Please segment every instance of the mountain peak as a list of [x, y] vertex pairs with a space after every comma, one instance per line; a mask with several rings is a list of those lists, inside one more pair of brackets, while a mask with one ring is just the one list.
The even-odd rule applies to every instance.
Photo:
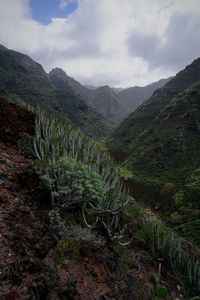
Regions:
[[49, 73], [50, 76], [57, 76], [61, 78], [66, 78], [67, 76], [66, 72], [62, 69], [57, 67], [55, 68], [53, 68]]
[[105, 85], [101, 86], [97, 89], [104, 90], [108, 90], [106, 91], [110, 90], [108, 91], [112, 90], [108, 85]]

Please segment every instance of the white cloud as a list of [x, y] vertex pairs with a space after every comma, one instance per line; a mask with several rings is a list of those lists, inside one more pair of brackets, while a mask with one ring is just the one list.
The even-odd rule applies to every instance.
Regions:
[[[49, 25], [42, 25], [31, 18], [30, 0], [0, 0], [0, 42], [8, 47], [28, 54], [43, 65], [47, 71], [56, 66], [63, 68], [68, 74], [83, 82], [96, 85], [107, 84], [118, 86], [142, 85], [173, 74], [197, 57], [200, 46], [200, 9], [199, 0], [156, 0], [152, 1], [146, 0], [79, 0], [77, 9], [65, 19], [54, 18]], [[64, 9], [72, 0], [62, 0], [59, 8]]]

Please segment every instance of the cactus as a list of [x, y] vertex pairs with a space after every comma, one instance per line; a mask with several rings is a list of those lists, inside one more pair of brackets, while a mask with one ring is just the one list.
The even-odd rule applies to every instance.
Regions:
[[[197, 258], [192, 256], [184, 250], [184, 246], [182, 240], [176, 236], [176, 234], [171, 231], [158, 221], [150, 217], [144, 216], [139, 226], [144, 233], [146, 233], [146, 240], [155, 255], [161, 256], [167, 261], [168, 261], [171, 267], [176, 274], [177, 278], [185, 285], [187, 289], [192, 295], [196, 295], [200, 293], [200, 264]], [[178, 269], [179, 273], [176, 273]]]
[[[121, 217], [121, 213], [124, 207], [128, 202], [130, 198], [129, 192], [124, 187], [122, 182], [115, 169], [114, 163], [108, 153], [101, 151], [98, 144], [93, 141], [87, 136], [82, 133], [79, 129], [75, 129], [69, 124], [63, 121], [60, 121], [51, 115], [38, 108], [36, 111], [36, 118], [35, 135], [33, 143], [33, 149], [37, 159], [41, 161], [41, 167], [38, 171], [40, 175], [51, 191], [52, 203], [53, 207], [61, 206], [67, 208], [74, 207], [78, 207], [82, 210], [83, 219], [87, 227], [96, 227], [103, 224], [111, 239], [121, 237], [125, 228]], [[77, 173], [81, 170], [82, 174], [86, 171], [84, 179], [75, 179], [69, 178], [68, 169], [70, 165], [61, 165], [62, 160], [67, 159], [69, 163], [73, 163], [73, 167]], [[86, 216], [88, 213], [92, 214], [96, 220], [93, 224], [89, 224]], [[91, 191], [87, 195], [80, 192], [80, 197], [78, 197], [79, 188], [83, 190], [86, 185]], [[95, 191], [94, 180], [98, 178], [99, 186]], [[84, 186], [80, 185], [81, 180], [85, 180]], [[74, 185], [73, 190], [69, 187], [76, 183], [78, 186]], [[101, 196], [98, 196], [98, 188], [100, 189]]]

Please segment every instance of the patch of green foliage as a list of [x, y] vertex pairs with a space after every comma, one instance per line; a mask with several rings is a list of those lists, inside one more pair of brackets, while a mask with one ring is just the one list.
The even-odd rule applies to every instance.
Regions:
[[59, 241], [58, 241], [57, 245], [54, 251], [54, 257], [55, 263], [59, 265], [63, 263], [65, 259], [69, 258], [71, 259], [75, 259], [77, 258], [79, 254], [78, 247], [78, 243], [74, 238], [70, 237], [66, 237]]
[[107, 188], [105, 182], [103, 182], [102, 177], [91, 169], [88, 165], [83, 164], [69, 156], [66, 156], [51, 166], [51, 165], [46, 169], [47, 175], [42, 176], [43, 181], [48, 185], [50, 189], [54, 186], [54, 191], [53, 191], [55, 199], [57, 198], [60, 204], [65, 204], [65, 207], [70, 207], [78, 204], [83, 202], [91, 201], [91, 203], [99, 204], [105, 202]]
[[156, 300], [158, 296], [159, 297], [163, 299], [166, 299], [168, 293], [166, 288], [162, 287], [155, 287], [153, 290], [153, 296], [152, 300]]
[[200, 219], [196, 219], [196, 220], [191, 221], [183, 224], [179, 226], [179, 230], [181, 233], [181, 235], [187, 239], [195, 244], [200, 246]]
[[186, 180], [185, 183], [182, 187], [182, 189], [177, 192], [174, 196], [174, 200], [176, 205], [183, 205], [187, 207], [200, 209], [200, 169], [196, 169]]

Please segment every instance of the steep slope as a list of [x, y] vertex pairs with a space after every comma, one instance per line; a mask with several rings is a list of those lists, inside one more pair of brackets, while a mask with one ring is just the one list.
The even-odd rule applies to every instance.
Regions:
[[111, 147], [111, 151], [116, 158], [123, 162], [123, 167], [129, 170], [130, 186], [134, 192], [136, 198], [146, 201], [159, 211], [164, 218], [166, 222], [175, 227], [181, 236], [185, 237], [196, 245], [200, 246], [199, 232], [200, 214], [200, 204], [199, 200], [200, 192], [200, 125], [200, 59], [196, 59], [192, 64], [188, 66], [162, 88], [156, 91], [153, 96], [128, 117], [116, 131], [114, 135], [114, 141]]
[[189, 87], [172, 99], [168, 105], [158, 115], [150, 129], [143, 132], [137, 139], [135, 146], [131, 150], [131, 154], [125, 164], [130, 169], [135, 170], [133, 169], [139, 170], [139, 173], [152, 178], [159, 178], [160, 181], [177, 183], [179, 186], [184, 182], [185, 178], [191, 174], [194, 170], [200, 167], [200, 158], [199, 154], [200, 148], [200, 82], [197, 82]]
[[63, 117], [67, 117], [76, 125], [80, 127], [89, 134], [99, 137], [107, 135], [112, 130], [112, 125], [99, 114], [89, 107], [83, 99], [74, 92], [70, 86], [66, 84], [64, 88], [60, 91], [57, 84], [52, 80], [51, 76], [48, 76], [40, 65], [34, 61], [28, 56], [15, 51], [9, 50], [1, 45], [0, 50], [0, 89], [17, 96], [29, 103], [33, 105], [39, 104], [52, 110], [53, 109]]
[[[71, 121], [82, 129], [86, 132], [95, 137], [105, 137], [108, 133], [112, 131], [114, 126], [110, 121], [103, 117], [100, 113], [96, 112], [93, 108], [88, 105], [85, 100], [80, 97], [80, 92], [78, 96], [72, 89], [69, 85], [68, 76], [66, 76], [65, 72], [60, 69], [53, 69], [49, 74], [50, 81], [53, 83], [56, 95], [59, 100], [59, 109], [66, 114]], [[68, 99], [68, 101], [65, 100]]]
[[[24, 150], [23, 145], [19, 143], [18, 139], [23, 139], [26, 135], [34, 135], [34, 115], [24, 109], [8, 103], [0, 97], [0, 151], [0, 254], [1, 258], [0, 263], [0, 299], [47, 299], [51, 300], [58, 299], [90, 300], [107, 299], [129, 300], [136, 299], [148, 300], [158, 295], [160, 290], [165, 292], [167, 300], [173, 299], [179, 296], [180, 292], [177, 288], [177, 281], [173, 278], [171, 269], [164, 266], [160, 275], [159, 282], [154, 283], [158, 268], [158, 261], [152, 256], [144, 243], [129, 246], [129, 250], [115, 245], [115, 251], [107, 245], [103, 236], [80, 226], [71, 225], [76, 222], [75, 215], [68, 213], [64, 216], [67, 228], [79, 228], [76, 232], [79, 242], [66, 244], [59, 248], [60, 243], [56, 235], [59, 231], [53, 231], [51, 225], [53, 220], [56, 229], [65, 224], [59, 220], [49, 218], [50, 206], [50, 196], [33, 170], [34, 158], [31, 153]], [[60, 255], [64, 255], [64, 262], [57, 264], [55, 259], [58, 249], [62, 250]], [[74, 244], [78, 249], [79, 253], [74, 256], [73, 250]], [[68, 233], [64, 240], [75, 241]]]
[[55, 68], [54, 70], [53, 68], [49, 74], [49, 75], [51, 78], [53, 74], [54, 75], [61, 79], [65, 82], [66, 86], [68, 86], [69, 89], [73, 91], [76, 95], [81, 97], [82, 98], [87, 101], [87, 98], [88, 100], [90, 94], [90, 90], [84, 86], [76, 80], [73, 78], [69, 76], [65, 73], [65, 71], [60, 68]]
[[142, 144], [144, 140], [151, 132], [156, 125], [157, 124], [158, 116], [163, 109], [169, 104], [171, 100], [175, 97], [182, 91], [196, 81], [200, 80], [200, 58], [197, 58], [191, 65], [187, 66], [184, 70], [180, 72], [163, 87], [155, 91], [153, 95], [138, 108], [135, 112], [131, 113], [127, 119], [117, 128], [113, 135], [113, 139], [110, 146], [111, 152], [115, 155], [117, 159], [125, 161], [136, 149], [137, 145]]
[[147, 189], [154, 193], [154, 199], [152, 203], [156, 205], [168, 224], [174, 226], [181, 236], [183, 236], [196, 245], [200, 246], [199, 230], [200, 218], [200, 203], [199, 199], [200, 195], [200, 129], [200, 81], [180, 93], [161, 111], [151, 129], [140, 135], [131, 154], [124, 164], [132, 173], [133, 179]]
[[166, 84], [172, 77], [166, 79], [162, 79], [158, 81], [143, 87], [137, 86], [132, 87], [119, 91], [118, 95], [122, 103], [127, 107], [127, 111], [131, 112], [133, 111], [146, 100], [151, 97], [153, 93], [156, 89], [160, 88]]

